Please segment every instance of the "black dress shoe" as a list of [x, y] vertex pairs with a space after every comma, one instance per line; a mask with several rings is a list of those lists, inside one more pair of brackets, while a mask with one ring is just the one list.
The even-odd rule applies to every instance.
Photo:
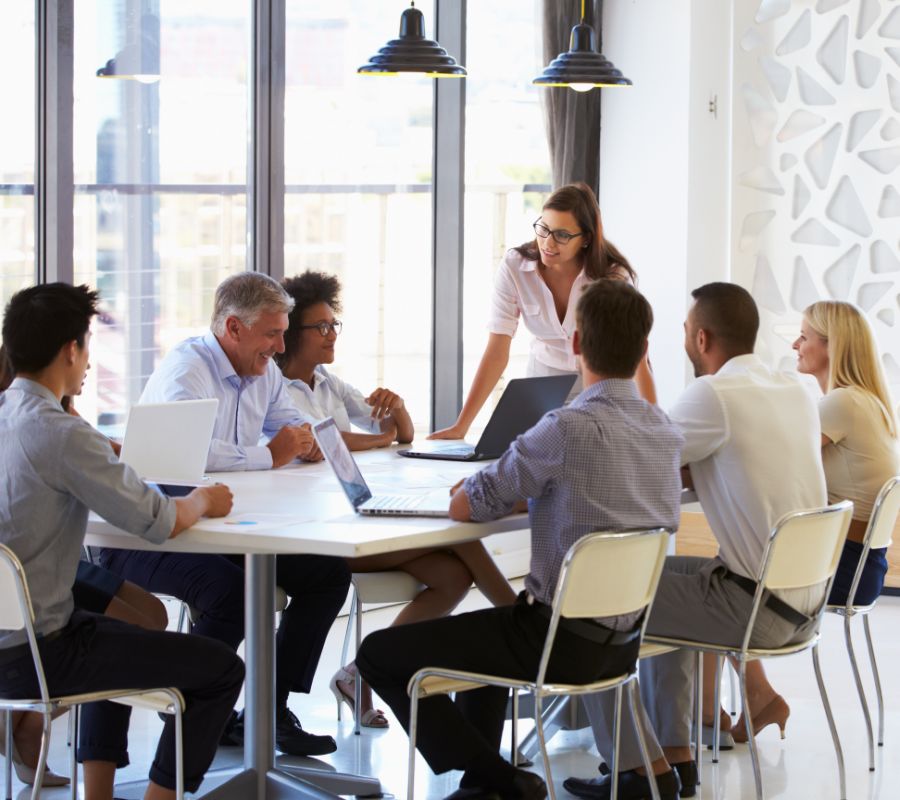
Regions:
[[677, 774], [681, 785], [680, 798], [688, 798], [696, 796], [696, 788], [699, 781], [698, 767], [696, 761], [690, 760], [688, 761], [674, 763], [671, 765]]
[[316, 735], [303, 730], [299, 720], [288, 708], [284, 707], [277, 712], [276, 723], [276, 745], [278, 750], [286, 754], [298, 756], [316, 756], [328, 754], [336, 751], [337, 746], [333, 737], [326, 735]]
[[[608, 800], [611, 796], [611, 776], [605, 775], [596, 778], [589, 779], [569, 778], [563, 782], [564, 788], [573, 795], [590, 800]], [[632, 770], [619, 772], [618, 794], [619, 800], [651, 800], [652, 794], [648, 778]], [[675, 800], [679, 797], [680, 783], [677, 773], [672, 769], [667, 772], [656, 776], [657, 783], [661, 800]]]
[[219, 740], [219, 746], [242, 747], [244, 742], [244, 726], [243, 711], [239, 713], [233, 710], [226, 723]]
[[503, 800], [544, 800], [548, 794], [546, 785], [543, 779], [537, 774], [520, 769], [516, 769], [516, 774], [512, 781], [511, 791], [503, 793]]

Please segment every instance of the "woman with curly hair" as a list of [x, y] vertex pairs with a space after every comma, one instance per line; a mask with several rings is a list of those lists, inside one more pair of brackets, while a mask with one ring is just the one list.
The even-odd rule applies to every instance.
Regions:
[[[313, 419], [334, 418], [350, 450], [362, 450], [412, 441], [414, 432], [410, 416], [401, 397], [389, 389], [378, 387], [367, 396], [328, 371], [324, 365], [334, 363], [336, 341], [343, 325], [335, 316], [340, 310], [340, 284], [337, 277], [320, 272], [309, 271], [283, 281], [283, 286], [296, 303], [289, 315], [289, 327], [285, 335], [285, 352], [276, 356], [290, 395], [300, 410]], [[510, 605], [516, 600], [514, 592], [480, 540], [446, 549], [421, 549], [348, 559], [352, 572], [406, 571], [426, 587], [404, 608], [392, 624], [406, 624], [437, 618], [452, 612], [468, 591], [473, 581], [493, 605]], [[330, 686], [338, 704], [346, 702], [364, 727], [383, 728], [389, 724], [383, 712], [373, 707], [371, 689], [364, 682], [359, 709], [354, 708], [355, 663], [341, 668], [332, 678]]]

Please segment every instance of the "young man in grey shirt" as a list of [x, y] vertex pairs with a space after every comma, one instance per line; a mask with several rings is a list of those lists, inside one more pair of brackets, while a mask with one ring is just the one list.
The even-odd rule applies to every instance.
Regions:
[[[132, 469], [118, 462], [106, 439], [86, 422], [63, 411], [61, 397], [79, 392], [89, 365], [90, 321], [97, 312], [97, 292], [58, 283], [36, 286], [16, 293], [7, 305], [3, 322], [3, 341], [17, 377], [0, 398], [0, 469], [6, 486], [0, 496], [0, 541], [14, 552], [24, 566], [35, 616], [34, 622], [49, 690], [55, 696], [105, 689], [176, 686], [185, 696], [186, 708], [183, 718], [185, 790], [195, 792], [212, 760], [223, 727], [243, 682], [243, 663], [226, 645], [203, 637], [147, 630], [73, 608], [72, 589], [90, 509], [118, 527], [158, 544], [192, 526], [202, 516], [223, 516], [231, 510], [231, 492], [223, 485], [200, 488], [178, 501], [165, 498], [143, 483]], [[127, 764], [128, 707], [106, 702], [84, 706], [78, 756], [85, 764], [85, 790], [92, 800], [112, 799], [115, 768]], [[0, 630], [0, 696], [33, 697], [39, 694], [31, 653], [22, 631]], [[146, 800], [175, 798], [174, 721], [170, 716], [166, 722], [151, 769]]]

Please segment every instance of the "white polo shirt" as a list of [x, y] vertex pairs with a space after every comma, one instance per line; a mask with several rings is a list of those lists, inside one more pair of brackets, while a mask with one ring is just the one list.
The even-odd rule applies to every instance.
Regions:
[[381, 430], [380, 422], [371, 417], [372, 407], [365, 402], [365, 398], [359, 390], [327, 371], [323, 365], [317, 365], [314, 374], [314, 384], [312, 388], [304, 381], [284, 378], [287, 394], [298, 410], [304, 415], [318, 422], [328, 417], [333, 417], [339, 430], [346, 432], [351, 431], [351, 423], [367, 433], [380, 434]]
[[556, 370], [574, 372], [578, 370], [577, 360], [572, 351], [572, 340], [576, 325], [576, 305], [584, 289], [591, 281], [581, 270], [572, 287], [564, 320], [560, 323], [551, 292], [537, 270], [538, 262], [527, 260], [515, 250], [509, 250], [500, 264], [495, 277], [488, 328], [491, 333], [515, 336], [520, 315], [527, 329], [532, 335], [531, 354], [533, 360]]
[[[731, 358], [716, 374], [699, 378], [688, 387], [668, 414], [686, 436], [681, 462], [690, 466], [696, 492], [720, 548], [718, 557], [734, 572], [755, 580], [772, 527], [784, 513], [827, 505], [827, 494], [821, 459], [821, 434], [817, 405], [795, 373], [776, 372], [763, 364], [754, 354]], [[801, 612], [811, 612], [821, 599], [821, 589], [777, 592], [782, 599]]]

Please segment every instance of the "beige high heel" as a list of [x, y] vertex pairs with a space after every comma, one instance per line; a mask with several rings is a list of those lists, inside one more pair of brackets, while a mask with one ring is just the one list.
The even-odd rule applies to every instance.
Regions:
[[[790, 714], [790, 708], [782, 696], [777, 695], [752, 718], [754, 734], [758, 735], [763, 729], [772, 724], [778, 724], [781, 739], [785, 739], [785, 729], [787, 720]], [[734, 741], [740, 743], [746, 743], [749, 739], [743, 713], [732, 729]]]
[[[25, 764], [13, 739], [12, 748], [12, 765], [19, 780], [23, 783], [33, 786], [36, 778], [36, 769]], [[69, 785], [70, 781], [69, 777], [55, 773], [46, 765], [42, 781], [42, 787], [57, 787]], [[0, 749], [5, 751], [6, 733], [5, 714], [0, 714]]]

